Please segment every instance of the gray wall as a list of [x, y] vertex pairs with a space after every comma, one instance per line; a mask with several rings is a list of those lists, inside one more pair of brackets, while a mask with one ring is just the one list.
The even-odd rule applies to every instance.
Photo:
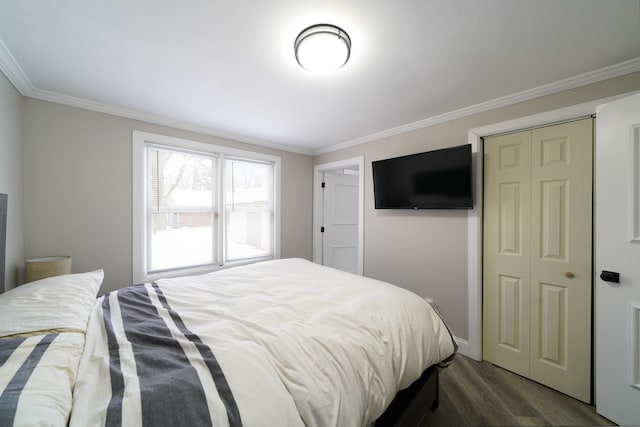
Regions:
[[371, 167], [371, 161], [468, 143], [468, 130], [480, 127], [599, 99], [640, 89], [640, 72], [498, 109], [435, 125], [314, 157], [314, 165], [332, 162], [358, 156], [364, 156], [365, 207], [364, 228], [364, 272], [366, 276], [388, 281], [411, 290], [422, 296], [432, 298], [456, 336], [464, 339], [468, 338], [467, 223], [467, 212], [439, 210], [429, 211], [387, 211], [374, 209]]
[[5, 289], [12, 289], [16, 283], [16, 271], [18, 266], [22, 265], [24, 259], [23, 236], [23, 152], [22, 148], [23, 132], [24, 99], [3, 74], [0, 72], [0, 193], [8, 194], [8, 208], [5, 267]]
[[24, 237], [26, 258], [56, 255], [71, 255], [73, 259], [73, 273], [101, 268], [105, 269], [105, 278], [101, 293], [131, 284], [132, 278], [132, 130], [138, 130], [281, 156], [282, 190], [281, 204], [282, 210], [281, 257], [312, 258], [311, 219], [312, 157], [237, 142], [43, 101], [27, 98], [25, 102], [24, 157], [25, 170], [24, 189]]
[[[331, 153], [311, 157], [289, 153], [32, 99], [23, 99], [2, 75], [0, 82], [0, 146], [3, 154], [0, 160], [0, 192], [10, 193], [8, 260], [7, 276], [11, 276], [25, 258], [62, 254], [73, 255], [75, 272], [104, 268], [106, 275], [102, 292], [131, 284], [131, 226], [131, 130], [139, 130], [274, 154], [282, 157], [282, 257], [301, 257], [310, 259], [312, 254], [312, 166], [363, 155], [365, 159], [364, 177], [365, 181], [365, 275], [394, 283], [434, 300], [456, 335], [461, 338], [468, 338], [467, 257], [467, 217], [464, 211], [385, 212], [374, 210], [370, 161], [467, 143], [467, 130], [640, 89], [640, 72], [629, 75], [390, 137]], [[22, 169], [21, 141], [24, 141], [24, 183], [21, 177]], [[24, 212], [21, 202], [24, 185]]]

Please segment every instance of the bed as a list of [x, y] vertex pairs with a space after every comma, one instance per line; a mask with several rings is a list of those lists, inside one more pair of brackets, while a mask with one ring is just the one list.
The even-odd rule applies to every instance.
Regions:
[[294, 426], [368, 426], [392, 425], [418, 408], [437, 405], [437, 372], [453, 359], [457, 346], [445, 323], [426, 301], [411, 292], [389, 284], [325, 267], [300, 259], [281, 259], [237, 267], [197, 276], [167, 279], [123, 288], [95, 299], [103, 278], [102, 270], [45, 279], [18, 287], [0, 296], [0, 425], [133, 426], [137, 425]]

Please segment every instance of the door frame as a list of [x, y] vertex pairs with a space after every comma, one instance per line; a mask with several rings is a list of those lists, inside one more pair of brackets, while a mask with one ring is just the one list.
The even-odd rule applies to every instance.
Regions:
[[563, 108], [484, 126], [468, 130], [468, 142], [472, 146], [475, 201], [474, 208], [468, 211], [467, 228], [468, 263], [467, 267], [468, 275], [467, 279], [468, 289], [468, 341], [461, 340], [460, 352], [478, 361], [482, 360], [482, 292], [483, 288], [482, 277], [482, 255], [483, 241], [482, 237], [483, 217], [483, 181], [484, 177], [482, 156], [483, 150], [483, 137], [535, 127], [551, 125], [585, 116], [596, 114], [600, 106], [612, 101], [635, 93], [635, 91], [610, 97], [599, 99]]
[[353, 167], [358, 167], [358, 225], [357, 274], [364, 275], [364, 254], [363, 250], [364, 232], [364, 156], [360, 156], [352, 158], [318, 165], [314, 165], [313, 184], [313, 261], [319, 264], [322, 264], [322, 235], [320, 229], [322, 225], [322, 215], [324, 204], [323, 194], [321, 185], [324, 172]]

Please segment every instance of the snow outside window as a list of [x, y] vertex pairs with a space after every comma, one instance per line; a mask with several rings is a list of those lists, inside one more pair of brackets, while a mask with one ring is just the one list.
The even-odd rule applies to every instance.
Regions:
[[139, 282], [164, 277], [210, 271], [224, 266], [278, 257], [278, 198], [279, 158], [270, 156], [174, 138], [140, 132], [133, 132], [134, 182], [134, 231], [133, 235], [134, 281]]

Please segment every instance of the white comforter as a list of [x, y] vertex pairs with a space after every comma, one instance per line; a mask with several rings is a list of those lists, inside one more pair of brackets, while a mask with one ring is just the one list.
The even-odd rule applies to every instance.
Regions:
[[[428, 367], [445, 359], [455, 352], [450, 332], [429, 304], [415, 294], [392, 285], [320, 266], [300, 259], [286, 259], [233, 268], [201, 276], [161, 280], [156, 283], [113, 292], [99, 299], [89, 319], [85, 351], [81, 360], [74, 392], [70, 426], [155, 423], [190, 425], [207, 424], [218, 426], [365, 426], [381, 415], [398, 390], [407, 387]], [[173, 354], [160, 349], [166, 341], [177, 342]], [[146, 308], [137, 309], [132, 303], [139, 297], [148, 303]], [[202, 410], [211, 420], [190, 419]], [[185, 391], [193, 384], [202, 389], [199, 394]], [[164, 327], [168, 332], [165, 338], [153, 338]], [[183, 355], [189, 366], [178, 366]]]

